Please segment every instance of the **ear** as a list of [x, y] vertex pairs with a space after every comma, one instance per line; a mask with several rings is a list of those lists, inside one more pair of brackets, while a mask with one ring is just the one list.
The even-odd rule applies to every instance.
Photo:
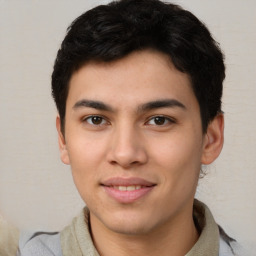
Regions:
[[62, 132], [61, 127], [61, 121], [59, 115], [56, 118], [56, 126], [58, 134], [58, 142], [59, 146], [60, 156], [61, 159], [64, 164], [70, 164], [69, 156], [65, 140], [65, 138]]
[[207, 131], [204, 138], [204, 143], [203, 152], [201, 160], [201, 163], [205, 165], [211, 164], [219, 155], [222, 149], [224, 141], [224, 119], [223, 114], [218, 114], [212, 121], [208, 126]]

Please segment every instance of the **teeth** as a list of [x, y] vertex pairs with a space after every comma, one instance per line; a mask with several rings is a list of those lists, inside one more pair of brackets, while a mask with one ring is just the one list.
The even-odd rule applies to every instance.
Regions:
[[132, 191], [137, 190], [142, 188], [142, 186], [138, 185], [134, 186], [136, 185], [131, 185], [133, 186], [114, 186], [114, 189], [116, 189], [120, 191]]

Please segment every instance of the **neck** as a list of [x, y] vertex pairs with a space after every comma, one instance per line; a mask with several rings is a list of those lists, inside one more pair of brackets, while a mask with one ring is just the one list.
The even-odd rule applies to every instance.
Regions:
[[108, 229], [101, 223], [92, 216], [91, 217], [91, 229], [94, 245], [101, 256], [126, 256], [130, 255], [137, 256], [146, 255], [151, 256], [156, 255], [167, 256], [171, 255], [180, 256], [184, 256], [191, 249], [198, 239], [198, 232], [193, 222], [192, 211], [186, 216], [179, 216], [175, 218], [167, 223], [164, 223], [150, 232], [145, 234], [130, 235], [117, 233]]

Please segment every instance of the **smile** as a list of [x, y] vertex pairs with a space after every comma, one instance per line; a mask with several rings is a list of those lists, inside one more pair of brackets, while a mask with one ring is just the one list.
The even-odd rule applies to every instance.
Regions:
[[157, 185], [153, 183], [144, 179], [134, 177], [132, 178], [124, 178], [116, 177], [107, 180], [102, 183], [101, 185], [106, 193], [108, 197], [109, 197], [119, 203], [126, 204], [132, 203], [138, 200], [142, 200], [145, 196], [149, 195], [155, 187]]
[[114, 189], [121, 191], [132, 191], [141, 189], [143, 187], [140, 185], [133, 185], [129, 186], [113, 186]]

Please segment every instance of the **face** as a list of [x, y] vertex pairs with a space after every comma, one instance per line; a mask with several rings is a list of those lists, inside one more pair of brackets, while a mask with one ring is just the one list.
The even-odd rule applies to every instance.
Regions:
[[143, 51], [133, 53], [127, 57], [111, 63], [103, 63], [89, 62], [72, 75], [66, 107], [65, 130], [64, 137], [61, 131], [59, 118], [57, 118], [57, 126], [59, 133], [59, 140], [62, 162], [71, 165], [74, 181], [81, 196], [90, 209], [91, 223], [111, 231], [126, 234], [144, 234], [178, 221], [191, 216], [194, 195], [202, 162], [206, 161], [209, 144], [212, 143], [211, 136], [202, 133], [199, 105], [192, 90], [189, 77], [175, 68], [166, 55], [151, 51]]

